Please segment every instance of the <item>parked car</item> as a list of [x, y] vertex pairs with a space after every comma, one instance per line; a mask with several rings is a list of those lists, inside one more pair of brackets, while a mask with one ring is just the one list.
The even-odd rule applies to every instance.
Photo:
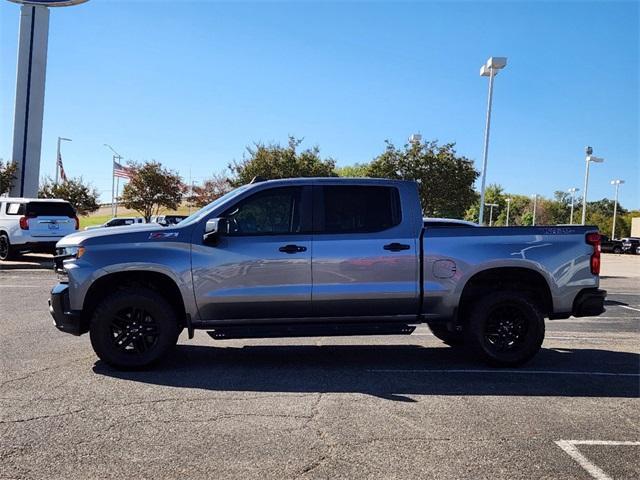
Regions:
[[114, 217], [108, 221], [103, 224], [97, 225], [88, 226], [83, 229], [85, 230], [89, 230], [108, 227], [112, 227], [127, 226], [145, 223], [145, 219], [142, 217]]
[[640, 245], [640, 238], [636, 237], [631, 237], [627, 238], [622, 238], [622, 253], [632, 254], [636, 254], [637, 250]]
[[164, 226], [174, 225], [187, 218], [189, 216], [183, 215], [161, 215], [157, 216], [151, 216], [151, 223], [157, 223]]
[[79, 225], [75, 210], [66, 200], [50, 199], [16, 198], [0, 197], [0, 260], [8, 260], [23, 252], [35, 252], [54, 253], [56, 242], [66, 235], [73, 233], [77, 230]]
[[603, 253], [613, 253], [618, 254], [622, 253], [623, 248], [623, 240], [619, 240], [611, 239], [607, 236], [602, 235], [601, 238], [601, 249]]
[[461, 344], [492, 365], [513, 366], [526, 362], [538, 352], [544, 339], [544, 320], [601, 314], [606, 292], [599, 289], [600, 239], [596, 226], [481, 228], [425, 228], [416, 182], [378, 179], [303, 178], [257, 182], [235, 189], [175, 226], [158, 228], [155, 224], [81, 232], [64, 238], [57, 245], [56, 267], [63, 279], [51, 292], [50, 311], [59, 330], [77, 335], [89, 332], [92, 346], [100, 359], [118, 368], [145, 367], [161, 359], [175, 345], [180, 331], [186, 328], [191, 339], [196, 328], [206, 330], [214, 339], [351, 335], [410, 334], [419, 323], [427, 323], [437, 337], [450, 344]]
[[478, 224], [468, 221], [463, 220], [446, 218], [423, 217], [423, 224], [425, 228], [437, 228], [460, 227], [477, 227]]

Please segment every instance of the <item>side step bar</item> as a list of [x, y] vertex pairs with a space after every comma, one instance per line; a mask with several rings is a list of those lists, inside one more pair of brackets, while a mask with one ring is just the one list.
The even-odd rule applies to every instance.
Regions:
[[333, 323], [295, 324], [236, 326], [220, 327], [207, 332], [213, 339], [220, 340], [226, 339], [261, 338], [306, 337], [375, 335], [410, 335], [417, 326], [390, 322], [391, 323], [375, 323], [371, 324], [355, 323], [345, 323], [339, 324]]

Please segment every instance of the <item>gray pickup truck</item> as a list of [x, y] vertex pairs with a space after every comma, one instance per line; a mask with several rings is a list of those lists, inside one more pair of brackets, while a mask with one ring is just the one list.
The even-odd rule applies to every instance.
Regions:
[[183, 328], [192, 339], [195, 329], [205, 329], [213, 339], [356, 335], [410, 334], [419, 323], [427, 323], [436, 336], [449, 345], [464, 345], [490, 364], [514, 367], [534, 357], [544, 340], [544, 320], [602, 314], [606, 292], [599, 289], [600, 238], [595, 226], [483, 228], [431, 228], [424, 225], [417, 186], [415, 182], [375, 179], [304, 178], [256, 182], [237, 188], [176, 225], [164, 227], [152, 224], [77, 232], [58, 241], [55, 263], [62, 280], [51, 292], [50, 311], [59, 330], [76, 335], [89, 332], [93, 349], [102, 360], [118, 368], [142, 368], [155, 362], [171, 350]]

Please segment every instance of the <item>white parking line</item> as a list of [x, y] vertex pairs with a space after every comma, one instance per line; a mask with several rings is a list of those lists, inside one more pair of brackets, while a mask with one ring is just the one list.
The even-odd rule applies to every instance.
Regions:
[[640, 373], [597, 372], [563, 371], [529, 370], [483, 369], [368, 369], [367, 372], [384, 373], [479, 373], [502, 374], [508, 373], [521, 374], [532, 374], [569, 375], [607, 376], [634, 377], [640, 377]]
[[555, 442], [560, 448], [577, 462], [581, 466], [594, 478], [598, 480], [614, 480], [609, 476], [603, 470], [594, 464], [583, 455], [576, 447], [576, 445], [599, 445], [608, 446], [629, 445], [640, 446], [640, 442], [634, 441], [608, 441], [586, 440], [560, 440]]
[[632, 307], [625, 305], [614, 305], [619, 307], [635, 311], [640, 312], [640, 309]]

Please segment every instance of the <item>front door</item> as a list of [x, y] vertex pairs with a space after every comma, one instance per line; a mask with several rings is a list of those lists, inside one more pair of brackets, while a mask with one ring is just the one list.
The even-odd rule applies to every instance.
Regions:
[[228, 230], [222, 234], [214, 245], [194, 243], [192, 259], [192, 267], [195, 295], [201, 318], [205, 320], [263, 319], [310, 316], [311, 307], [311, 187], [278, 187], [262, 190], [240, 201], [221, 215], [227, 220]]

